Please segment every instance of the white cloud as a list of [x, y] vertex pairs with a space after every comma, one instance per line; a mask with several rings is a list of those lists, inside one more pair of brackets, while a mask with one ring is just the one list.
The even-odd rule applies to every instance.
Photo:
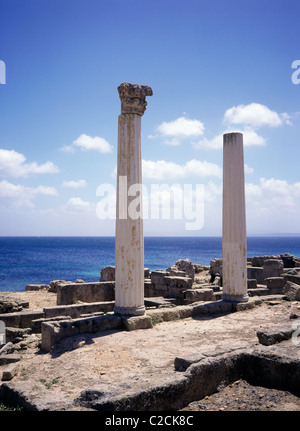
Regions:
[[280, 114], [274, 111], [270, 110], [267, 106], [257, 103], [251, 103], [247, 105], [242, 105], [234, 106], [226, 111], [224, 117], [224, 123], [231, 124], [241, 124], [249, 126], [255, 128], [263, 127], [264, 126], [277, 127], [283, 124], [290, 124], [290, 116], [286, 113], [282, 113]]
[[90, 208], [90, 203], [86, 201], [83, 201], [81, 198], [77, 197], [73, 197], [69, 199], [65, 207], [68, 211], [73, 211], [78, 212], [85, 211]]
[[265, 145], [265, 139], [261, 136], [255, 131], [250, 129], [242, 130], [229, 130], [229, 129], [209, 140], [205, 138], [197, 142], [192, 142], [193, 147], [196, 149], [223, 149], [223, 136], [225, 133], [238, 132], [243, 133], [243, 142], [245, 147], [254, 146], [261, 146]]
[[[180, 117], [175, 120], [168, 122], [164, 122], [157, 127], [157, 130], [162, 137], [172, 138], [164, 140], [165, 144], [173, 146], [177, 146], [181, 144], [181, 140], [188, 138], [201, 136], [204, 132], [204, 125], [201, 121], [194, 119], [189, 119], [184, 117]], [[149, 135], [149, 138], [152, 139], [157, 136]]]
[[244, 170], [245, 174], [250, 174], [254, 172], [254, 169], [250, 167], [246, 164], [244, 164]]
[[31, 174], [39, 174], [58, 173], [59, 171], [58, 167], [53, 164], [52, 162], [48, 161], [45, 163], [40, 165], [35, 162], [30, 163], [26, 163], [26, 157], [21, 153], [11, 150], [0, 149], [0, 176], [5, 177], [26, 177]]
[[34, 206], [33, 202], [32, 202], [36, 195], [41, 194], [39, 195], [57, 196], [58, 194], [57, 190], [53, 187], [40, 185], [34, 188], [30, 187], [26, 187], [22, 185], [18, 184], [13, 184], [5, 180], [0, 182], [0, 198], [9, 198], [14, 200], [13, 202], [15, 206], [33, 207]]
[[148, 179], [165, 180], [178, 179], [187, 177], [191, 176], [204, 177], [211, 176], [222, 177], [222, 169], [216, 164], [205, 161], [201, 161], [193, 159], [187, 162], [183, 165], [178, 164], [173, 162], [169, 162], [162, 160], [155, 161], [147, 160], [142, 160], [143, 178]]
[[101, 153], [108, 153], [112, 152], [113, 147], [110, 145], [108, 141], [101, 137], [96, 136], [94, 137], [85, 134], [81, 134], [71, 145], [67, 145], [61, 148], [62, 151], [67, 152], [73, 152], [77, 149], [79, 149], [83, 151], [97, 151]]
[[286, 180], [282, 180], [271, 178], [270, 179], [260, 178], [259, 184], [246, 183], [245, 188], [247, 198], [250, 204], [274, 211], [275, 207], [281, 214], [283, 208], [294, 207], [299, 206], [300, 190], [300, 182], [289, 184]]
[[61, 187], [66, 188], [77, 188], [86, 187], [87, 185], [86, 181], [83, 179], [76, 181], [73, 180], [69, 181], [63, 181], [63, 184], [62, 182]]

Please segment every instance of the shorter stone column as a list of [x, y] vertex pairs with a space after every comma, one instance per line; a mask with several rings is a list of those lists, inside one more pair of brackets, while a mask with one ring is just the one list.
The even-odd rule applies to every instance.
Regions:
[[223, 221], [222, 244], [222, 269], [223, 291], [223, 300], [227, 301], [242, 302], [248, 301], [247, 286], [247, 249], [246, 226], [245, 192], [244, 169], [243, 140], [242, 133], [228, 133], [223, 135]]

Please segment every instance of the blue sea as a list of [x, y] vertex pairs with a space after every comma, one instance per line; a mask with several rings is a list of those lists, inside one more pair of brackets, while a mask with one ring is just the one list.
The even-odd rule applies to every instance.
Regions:
[[[85, 281], [99, 281], [100, 271], [103, 267], [115, 264], [115, 237], [0, 237], [0, 291], [24, 291], [26, 284], [47, 284], [52, 280], [62, 279], [74, 281], [79, 278]], [[145, 266], [151, 270], [160, 269], [164, 270], [181, 258], [188, 258], [194, 263], [208, 265], [213, 258], [222, 258], [222, 237], [145, 237], [144, 241], [145, 249]], [[290, 237], [263, 237], [248, 237], [248, 256], [271, 255], [289, 253], [300, 257], [300, 236]]]

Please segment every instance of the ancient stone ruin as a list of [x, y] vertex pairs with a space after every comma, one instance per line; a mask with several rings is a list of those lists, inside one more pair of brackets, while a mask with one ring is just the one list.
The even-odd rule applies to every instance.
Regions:
[[[223, 185], [223, 239], [222, 258], [216, 258], [207, 266], [192, 262], [187, 258], [178, 260], [168, 268], [151, 271], [144, 267], [144, 249], [142, 207], [141, 119], [147, 104], [145, 98], [152, 95], [151, 87], [124, 83], [118, 87], [121, 104], [121, 114], [118, 120], [118, 162], [117, 171], [116, 246], [115, 266], [108, 266], [101, 269], [99, 282], [54, 280], [45, 285], [26, 285], [25, 292], [44, 291], [56, 296], [56, 306], [30, 311], [28, 302], [0, 295], [0, 367], [2, 383], [0, 387], [0, 400], [18, 402], [28, 409], [37, 410], [45, 408], [29, 403], [27, 397], [16, 393], [16, 388], [8, 383], [19, 373], [19, 364], [26, 349], [37, 348], [41, 354], [52, 353], [58, 344], [62, 346], [72, 337], [87, 334], [101, 335], [105, 331], [131, 331], [149, 329], [160, 323], [197, 317], [201, 326], [201, 317], [210, 318], [251, 309], [267, 301], [300, 301], [300, 258], [289, 254], [247, 257], [243, 146], [243, 137], [241, 133], [224, 134]], [[101, 384], [97, 387], [83, 389], [81, 395], [71, 402], [70, 409], [83, 408], [94, 410], [156, 410], [181, 409], [190, 402], [212, 393], [222, 384], [226, 385], [242, 377], [250, 382], [268, 385], [272, 382], [279, 387], [300, 395], [300, 369], [294, 346], [290, 348], [291, 355], [288, 359], [279, 352], [277, 356], [269, 352], [229, 347], [226, 351], [178, 356], [174, 359], [174, 373], [162, 381], [154, 376], [151, 382], [141, 379], [135, 383], [123, 382], [116, 386]], [[284, 340], [290, 340], [296, 333], [288, 326], [257, 331], [258, 342], [264, 346], [279, 344]], [[137, 190], [141, 199], [132, 214], [132, 198]], [[80, 347], [84, 341], [79, 339], [72, 345], [74, 349]], [[291, 315], [291, 319], [299, 319], [299, 312], [297, 308]], [[286, 381], [285, 375], [293, 376]]]

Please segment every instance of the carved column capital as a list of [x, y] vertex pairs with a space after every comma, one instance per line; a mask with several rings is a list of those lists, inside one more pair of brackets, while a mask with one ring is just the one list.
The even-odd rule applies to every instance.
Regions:
[[118, 88], [119, 95], [121, 100], [121, 114], [136, 114], [142, 116], [146, 110], [147, 104], [145, 100], [146, 96], [152, 96], [153, 94], [151, 87], [142, 85], [126, 83], [122, 83]]

